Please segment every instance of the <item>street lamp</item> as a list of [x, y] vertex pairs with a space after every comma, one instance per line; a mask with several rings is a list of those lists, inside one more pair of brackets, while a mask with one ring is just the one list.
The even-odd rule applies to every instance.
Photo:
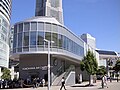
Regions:
[[43, 40], [48, 43], [48, 66], [47, 64], [48, 68], [48, 90], [50, 90], [50, 43], [54, 43], [54, 41], [50, 41], [45, 39]]

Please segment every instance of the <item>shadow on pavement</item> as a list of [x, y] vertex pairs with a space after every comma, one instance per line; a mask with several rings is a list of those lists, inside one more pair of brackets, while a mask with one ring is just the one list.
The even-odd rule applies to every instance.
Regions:
[[80, 85], [74, 85], [70, 87], [90, 87], [95, 86], [97, 85], [92, 85], [94, 84], [90, 85], [88, 84], [84, 85], [78, 84]]

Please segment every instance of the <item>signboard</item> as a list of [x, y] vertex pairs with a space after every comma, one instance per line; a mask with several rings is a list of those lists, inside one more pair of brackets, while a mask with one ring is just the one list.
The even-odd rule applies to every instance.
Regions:
[[[39, 67], [38, 66], [34, 67], [26, 67], [22, 68], [23, 71], [32, 70], [41, 70], [39, 69], [43, 70], [47, 70], [47, 66], [43, 66]], [[51, 67], [52, 67], [52, 66], [51, 65]]]

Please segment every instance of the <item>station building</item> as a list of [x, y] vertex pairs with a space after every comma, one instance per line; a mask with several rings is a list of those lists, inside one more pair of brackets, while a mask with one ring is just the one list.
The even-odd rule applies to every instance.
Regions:
[[[51, 78], [51, 84], [54, 85], [59, 85], [61, 79], [63, 75], [66, 79], [67, 84], [75, 84], [77, 76], [82, 74], [81, 70], [80, 69], [80, 62], [86, 54], [87, 50], [89, 49], [94, 52], [95, 55], [98, 56], [98, 54], [95, 50], [95, 49], [90, 46], [79, 37], [72, 32], [63, 24], [63, 20], [62, 15], [63, 17], [62, 4], [62, 0], [36, 0], [36, 10], [35, 17], [30, 18], [23, 21], [18, 22], [14, 25], [13, 44], [13, 51], [10, 56], [10, 59], [15, 60], [19, 60], [19, 73], [20, 78], [27, 79], [27, 78], [31, 79], [36, 77], [43, 78], [47, 81], [48, 79], [47, 71], [48, 57], [48, 43], [44, 40], [53, 41], [55, 42], [50, 44], [50, 52]], [[80, 76], [82, 81], [82, 77], [86, 79], [87, 73], [86, 75]]]

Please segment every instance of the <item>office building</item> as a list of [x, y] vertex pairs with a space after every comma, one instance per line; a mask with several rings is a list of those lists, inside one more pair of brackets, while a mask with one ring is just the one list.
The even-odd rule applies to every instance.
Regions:
[[3, 67], [4, 67], [8, 68], [9, 64], [9, 43], [7, 42], [9, 42], [8, 38], [9, 38], [8, 34], [9, 35], [10, 24], [11, 10], [11, 6], [12, 0], [0, 0], [0, 81], [1, 79], [1, 74], [2, 76], [1, 69]]
[[9, 59], [9, 39], [7, 38], [9, 38], [8, 34], [9, 36], [10, 24], [11, 10], [11, 6], [12, 0], [0, 0], [0, 67], [8, 67]]

